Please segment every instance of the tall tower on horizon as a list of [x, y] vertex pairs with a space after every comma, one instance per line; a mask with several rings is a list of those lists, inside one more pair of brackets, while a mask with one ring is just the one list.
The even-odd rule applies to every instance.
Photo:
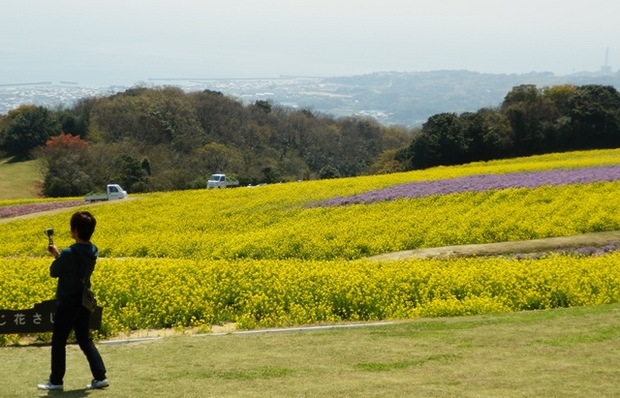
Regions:
[[612, 69], [610, 65], [609, 67], [609, 47], [606, 48], [605, 57], [605, 63], [601, 68], [601, 73], [607, 75], [612, 73]]

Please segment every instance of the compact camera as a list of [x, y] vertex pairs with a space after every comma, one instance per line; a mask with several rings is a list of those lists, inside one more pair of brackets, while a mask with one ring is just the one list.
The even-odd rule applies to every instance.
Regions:
[[49, 245], [53, 245], [53, 240], [52, 235], [53, 237], [54, 232], [53, 228], [49, 228], [44, 231], [45, 235], [47, 235], [49, 241]]

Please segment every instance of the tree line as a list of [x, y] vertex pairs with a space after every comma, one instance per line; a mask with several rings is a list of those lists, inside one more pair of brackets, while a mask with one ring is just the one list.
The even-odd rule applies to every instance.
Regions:
[[613, 148], [620, 146], [620, 94], [613, 86], [591, 85], [576, 86], [566, 85], [538, 88], [534, 85], [520, 85], [513, 88], [505, 97], [500, 107], [496, 109], [481, 109], [476, 112], [466, 112], [459, 115], [452, 113], [441, 113], [430, 117], [408, 147], [398, 153], [397, 158], [404, 162], [407, 169], [418, 169], [441, 165], [449, 165], [488, 160], [574, 150]]
[[76, 196], [102, 189], [108, 183], [119, 183], [130, 192], [160, 191], [204, 188], [209, 174], [223, 172], [238, 178], [241, 185], [386, 173], [446, 165], [570, 150], [619, 147], [620, 141], [620, 95], [614, 87], [599, 85], [566, 85], [538, 88], [534, 85], [518, 85], [508, 92], [500, 106], [462, 113], [442, 113], [431, 116], [421, 128], [409, 130], [398, 126], [384, 126], [372, 119], [352, 116], [339, 118], [309, 110], [286, 107], [265, 100], [245, 105], [239, 100], [211, 90], [187, 93], [176, 87], [135, 87], [107, 97], [81, 99], [70, 107], [51, 110], [44, 107], [24, 105], [0, 117], [0, 150], [7, 156], [39, 158], [42, 169], [44, 197]]

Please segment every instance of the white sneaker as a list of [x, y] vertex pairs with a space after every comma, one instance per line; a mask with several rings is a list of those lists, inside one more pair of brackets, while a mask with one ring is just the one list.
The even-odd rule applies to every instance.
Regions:
[[109, 383], [107, 379], [99, 380], [97, 380], [93, 379], [90, 384], [89, 383], [86, 387], [89, 389], [99, 389], [110, 386], [109, 385]]
[[63, 389], [63, 384], [53, 384], [49, 381], [48, 381], [44, 384], [38, 384], [38, 389], [40, 390], [44, 390], [48, 391], [57, 390], [62, 391]]

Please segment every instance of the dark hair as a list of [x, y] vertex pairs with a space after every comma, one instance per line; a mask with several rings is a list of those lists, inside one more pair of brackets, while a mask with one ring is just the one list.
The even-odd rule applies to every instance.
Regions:
[[96, 224], [96, 220], [92, 214], [86, 211], [81, 211], [73, 214], [70, 221], [70, 226], [72, 231], [76, 230], [79, 238], [85, 241], [90, 241], [91, 236], [94, 232]]

